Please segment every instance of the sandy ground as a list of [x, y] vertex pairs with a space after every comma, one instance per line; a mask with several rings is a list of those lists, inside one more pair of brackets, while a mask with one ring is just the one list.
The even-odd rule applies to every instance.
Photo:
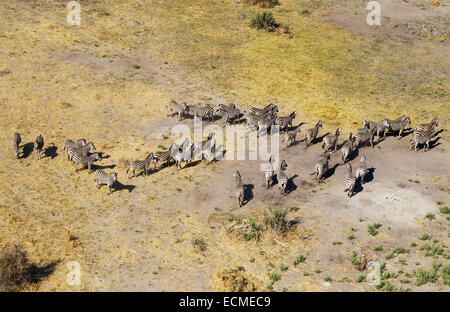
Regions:
[[[29, 3], [9, 0], [1, 3], [0, 70], [9, 70], [0, 76], [1, 144], [0, 159], [3, 165], [0, 169], [0, 247], [15, 242], [22, 243], [35, 261], [43, 265], [56, 262], [55, 271], [38, 285], [31, 285], [29, 290], [52, 291], [93, 290], [114, 291], [204, 291], [225, 289], [216, 274], [241, 266], [258, 290], [268, 290], [269, 272], [280, 274], [281, 279], [273, 284], [274, 291], [375, 291], [374, 285], [354, 282], [359, 274], [350, 261], [351, 252], [363, 253], [373, 260], [386, 263], [387, 270], [397, 275], [387, 280], [397, 288], [425, 291], [450, 290], [441, 280], [418, 287], [414, 285], [414, 271], [422, 267], [430, 269], [432, 262], [448, 263], [448, 221], [436, 202], [449, 205], [449, 149], [446, 131], [442, 132], [433, 149], [427, 153], [409, 151], [410, 135], [400, 139], [388, 137], [373, 148], [363, 147], [351, 162], [356, 165], [361, 155], [366, 155], [368, 166], [374, 168], [372, 179], [361, 187], [355, 196], [349, 199], [344, 191], [345, 170], [340, 161], [340, 152], [333, 154], [330, 164], [331, 174], [323, 183], [317, 183], [310, 174], [321, 153], [320, 142], [307, 149], [302, 142], [281, 152], [288, 165], [287, 173], [292, 177], [291, 192], [285, 196], [279, 194], [277, 185], [267, 191], [263, 185], [264, 177], [258, 161], [219, 161], [209, 166], [201, 163], [179, 171], [170, 167], [128, 180], [124, 171], [132, 160], [144, 158], [147, 153], [169, 147], [172, 141], [169, 133], [178, 120], [165, 117], [164, 105], [170, 98], [181, 99], [188, 98], [190, 103], [207, 101], [215, 104], [235, 99], [224, 86], [217, 86], [217, 74], [205, 75], [203, 64], [198, 66], [198, 77], [192, 68], [197, 64], [167, 62], [150, 47], [134, 47], [127, 37], [108, 36], [115, 26], [107, 27], [94, 36], [85, 28], [68, 30], [58, 18], [65, 9], [57, 6], [54, 14], [33, 8]], [[65, 138], [87, 137], [106, 157], [95, 166], [119, 173], [119, 188], [109, 197], [104, 188], [97, 190], [92, 176], [85, 170], [76, 173], [66, 160], [62, 145]], [[292, 207], [287, 219], [297, 221], [295, 230], [275, 242], [268, 230], [264, 232], [260, 241], [245, 241], [240, 236], [226, 230], [235, 219], [253, 217], [261, 223], [268, 206], [275, 208]], [[324, 109], [311, 113], [302, 105], [282, 98], [279, 105], [283, 113], [295, 108], [298, 113], [296, 121], [314, 122], [318, 116], [331, 120], [319, 134], [331, 131], [343, 120], [343, 138], [357, 127], [350, 120], [363, 120], [364, 105], [349, 108], [350, 112], [332, 117]], [[400, 115], [396, 108], [404, 107], [415, 114], [422, 110], [438, 111], [444, 131], [449, 122], [448, 95], [437, 97], [433, 93], [422, 109], [412, 105], [406, 108], [401, 99], [388, 108], [390, 113]], [[239, 169], [248, 188], [249, 202], [239, 209], [234, 198], [232, 171]], [[275, 98], [258, 94], [253, 85], [240, 85], [241, 73], [235, 71], [237, 82], [229, 89], [250, 90], [243, 98], [259, 95], [251, 101], [241, 101], [246, 108], [252, 103], [264, 103]], [[30, 143], [39, 133], [44, 135], [48, 156], [37, 162], [29, 153]], [[445, 74], [449, 69], [444, 55], [440, 70], [423, 74], [422, 70], [429, 65], [434, 71], [436, 64], [429, 63], [410, 69], [415, 76], [436, 74], [445, 88]], [[81, 264], [81, 286], [71, 286], [66, 283], [67, 265], [72, 260]], [[12, 156], [11, 139], [14, 130], [22, 134], [25, 157], [17, 160]], [[427, 258], [420, 247], [426, 244], [443, 244], [443, 254]], [[339, 16], [332, 20], [325, 14], [319, 17], [353, 33], [355, 29]], [[197, 237], [205, 239], [206, 249], [202, 252], [193, 247], [192, 240]], [[382, 224], [376, 236], [368, 235], [367, 226], [375, 221]], [[408, 249], [409, 253], [385, 259], [398, 245]], [[292, 264], [299, 253], [306, 257], [306, 263]], [[432, 42], [430, 50], [443, 49], [442, 43]], [[417, 238], [425, 232], [430, 234], [431, 240], [422, 241]], [[96, 19], [107, 16], [105, 12], [92, 11]], [[387, 33], [384, 39], [395, 45], [399, 43]], [[166, 32], [153, 37], [156, 41], [165, 39]], [[429, 213], [436, 215], [433, 221], [423, 218]], [[276, 85], [265, 90], [276, 94]], [[382, 245], [383, 251], [373, 251], [376, 245]], [[192, 127], [192, 119], [182, 122]], [[421, 41], [415, 44], [428, 46], [428, 42]], [[311, 79], [318, 75], [312, 68]], [[376, 110], [377, 116], [387, 109]], [[409, 247], [413, 240], [418, 247]]]

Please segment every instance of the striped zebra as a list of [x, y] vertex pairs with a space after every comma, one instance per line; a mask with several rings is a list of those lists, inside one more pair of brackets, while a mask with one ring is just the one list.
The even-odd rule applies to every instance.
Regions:
[[258, 116], [261, 117], [270, 114], [278, 113], [278, 109], [276, 105], [274, 105], [271, 103], [262, 109], [256, 108], [253, 107], [248, 110], [248, 115]]
[[234, 189], [236, 198], [238, 199], [239, 207], [241, 207], [244, 205], [245, 195], [245, 185], [243, 184], [240, 172], [237, 170], [236, 169], [233, 175], [233, 176], [235, 180], [235, 185]]
[[275, 174], [273, 164], [275, 161], [275, 159], [273, 155], [271, 155], [265, 171], [265, 184], [267, 189], [272, 185]]
[[307, 147], [311, 145], [313, 141], [317, 136], [319, 131], [319, 128], [322, 127], [322, 122], [319, 120], [313, 128], [310, 128], [305, 131], [304, 136], [304, 137], [306, 141], [306, 145]]
[[348, 139], [343, 145], [341, 149], [342, 155], [342, 160], [345, 164], [346, 163], [349, 157], [353, 152], [355, 149], [354, 143], [355, 139], [355, 137], [352, 137], [352, 133], [349, 133], [349, 137]]
[[64, 143], [64, 150], [68, 150], [70, 148], [80, 148], [86, 145], [87, 144], [85, 139], [83, 137], [76, 142], [70, 139], [65, 140]]
[[15, 132], [12, 139], [13, 147], [16, 159], [17, 158], [19, 158], [20, 151], [19, 148], [21, 141], [21, 135], [17, 132]]
[[430, 123], [426, 124], [421, 124], [417, 126], [414, 130], [414, 134], [419, 133], [422, 135], [426, 135], [434, 131], [434, 128], [438, 126], [438, 118], [434, 118]]
[[284, 143], [287, 149], [290, 146], [295, 143], [297, 134], [301, 131], [300, 128], [303, 123], [299, 123], [295, 129], [287, 132], [282, 140], [282, 143]]
[[218, 106], [218, 110], [223, 110], [228, 111], [236, 109], [236, 105], [234, 103], [230, 103], [228, 106], [224, 104], [219, 104]]
[[356, 178], [353, 174], [352, 169], [352, 167], [350, 163], [347, 163], [346, 168], [347, 168], [346, 179], [346, 189], [343, 191], [347, 192], [348, 197], [352, 197], [353, 193], [354, 193], [354, 189], [356, 185]]
[[414, 133], [411, 142], [410, 150], [415, 149], [413, 150], [418, 151], [419, 144], [420, 145], [424, 145], [424, 152], [425, 152], [430, 149], [430, 140], [434, 137], [435, 133], [436, 132], [432, 131], [423, 135], [421, 132]]
[[355, 147], [358, 148], [361, 143], [368, 144], [369, 144], [373, 147], [374, 147], [373, 143], [376, 130], [376, 128], [371, 128], [373, 129], [366, 131], [368, 132], [356, 132], [355, 137]]
[[[385, 119], [377, 123], [369, 120], [364, 120], [364, 126], [370, 130], [375, 128], [376, 130], [376, 134], [378, 138], [380, 138], [385, 135], [384, 134], [387, 129], [389, 129], [389, 124], [388, 120]], [[380, 135], [381, 133], [381, 137]]]
[[314, 172], [313, 172], [309, 175], [313, 175], [316, 174], [317, 180], [320, 181], [321, 181], [324, 175], [325, 175], [329, 168], [329, 164], [330, 156], [331, 158], [330, 152], [325, 152], [322, 159], [317, 162], [314, 167]]
[[179, 146], [175, 143], [171, 146], [171, 150], [170, 151], [172, 159], [174, 159], [177, 169], [180, 170], [181, 168], [181, 163], [185, 162], [186, 164], [191, 161], [194, 148], [194, 144], [191, 144], [188, 148], [189, 142], [189, 138], [185, 138], [185, 139], [181, 145]]
[[155, 152], [154, 156], [154, 160], [153, 160], [155, 168], [157, 167], [157, 162], [161, 163], [162, 164], [158, 166], [158, 170], [164, 162], [168, 166], [169, 166], [172, 159], [170, 151], [174, 148], [174, 143], [172, 143], [172, 144], [167, 151], [159, 151]]
[[262, 115], [262, 116], [250, 114], [246, 116], [246, 126], [252, 130], [258, 130], [260, 122], [264, 122], [266, 120], [273, 120], [274, 116], [272, 113], [268, 113], [267, 115]]
[[210, 105], [206, 105], [202, 107], [194, 106], [187, 106], [187, 111], [193, 113], [194, 117], [208, 118], [208, 121], [214, 120], [214, 108]]
[[208, 164], [212, 163], [215, 159], [215, 155], [216, 143], [215, 139], [213, 138], [214, 134], [212, 131], [208, 136], [206, 140], [199, 142], [194, 142], [193, 151], [195, 155], [196, 159], [201, 159], [199, 160], [205, 159], [206, 163]]
[[97, 153], [92, 154], [88, 156], [81, 155], [77, 153], [74, 153], [73, 156], [75, 171], [76, 173], [78, 170], [78, 165], [81, 164], [82, 168], [88, 167], [88, 173], [92, 173], [91, 167], [94, 161], [97, 161], [101, 159], [101, 156]]
[[154, 157], [153, 153], [151, 153], [143, 160], [137, 160], [132, 162], [126, 172], [126, 173], [130, 172], [133, 176], [128, 176], [129, 180], [132, 177], [136, 177], [136, 171], [142, 171], [143, 169], [143, 175], [148, 175], [148, 169], [151, 162], [153, 161]]
[[402, 137], [402, 134], [406, 126], [411, 123], [410, 118], [411, 117], [401, 117], [400, 119], [394, 120], [387, 120], [389, 124], [389, 130], [390, 130], [395, 134], [398, 130], [399, 139], [403, 138]]
[[287, 164], [285, 160], [282, 160], [279, 166], [279, 169], [277, 173], [277, 180], [279, 185], [280, 193], [285, 194], [286, 194], [288, 181], [289, 180], [288, 176], [285, 172], [286, 168], [287, 168]]
[[95, 152], [96, 148], [93, 142], [89, 142], [89, 143], [80, 148], [76, 147], [68, 147], [67, 151], [68, 159], [69, 161], [73, 161], [73, 157], [76, 153], [77, 154], [80, 156], [87, 156], [91, 150]]
[[326, 134], [323, 139], [322, 142], [322, 149], [326, 150], [324, 151], [329, 151], [333, 150], [335, 152], [337, 149], [337, 144], [340, 133], [340, 129], [338, 127], [334, 135]]
[[366, 159], [365, 155], [363, 155], [360, 160], [360, 164], [356, 170], [355, 173], [356, 179], [360, 179], [361, 183], [364, 184], [365, 182], [365, 177], [368, 173], [369, 171], [367, 168], [366, 163]]
[[172, 117], [176, 115], [179, 115], [179, 120], [183, 120], [182, 119], [186, 114], [187, 110], [187, 106], [186, 102], [183, 102], [180, 104], [174, 100], [172, 98], [166, 106], [166, 107], [168, 111], [168, 116]]
[[266, 118], [262, 120], [258, 121], [258, 129], [260, 133], [258, 133], [258, 136], [261, 132], [261, 134], [266, 135], [270, 130], [275, 123], [277, 118], [277, 114], [275, 113], [274, 115], [270, 115]]
[[36, 154], [36, 158], [38, 161], [41, 157], [42, 151], [44, 144], [44, 140], [42, 136], [40, 135], [35, 139], [34, 144], [34, 150]]
[[280, 132], [283, 130], [288, 131], [288, 127], [292, 125], [294, 118], [295, 120], [296, 114], [294, 110], [289, 116], [285, 117], [277, 117], [275, 121], [275, 124], [279, 126]]
[[225, 123], [227, 123], [231, 124], [238, 120], [241, 115], [240, 110], [236, 108], [235, 104], [232, 103], [227, 106], [223, 104], [219, 104], [219, 108], [216, 110], [216, 114], [222, 117], [225, 121]]
[[96, 186], [99, 190], [103, 185], [106, 185], [108, 190], [108, 195], [112, 193], [111, 189], [117, 181], [117, 176], [119, 175], [115, 172], [108, 174], [104, 171], [100, 169], [99, 169], [94, 172], [95, 182], [96, 182]]

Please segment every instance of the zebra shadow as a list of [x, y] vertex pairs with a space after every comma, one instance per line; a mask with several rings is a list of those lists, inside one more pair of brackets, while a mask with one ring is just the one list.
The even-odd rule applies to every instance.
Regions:
[[361, 183], [363, 182], [361, 179], [360, 183], [363, 184], [371, 182], [374, 178], [374, 174], [375, 168], [371, 167], [373, 168], [368, 168], [368, 172], [365, 177], [364, 182], [365, 183]]
[[248, 203], [248, 202], [254, 198], [253, 189], [254, 189], [254, 185], [252, 184], [245, 184], [244, 187], [244, 205]]
[[413, 133], [415, 131], [411, 128], [406, 128], [408, 129], [404, 129], [401, 135], [402, 136], [399, 136], [398, 131], [392, 132], [394, 131], [390, 131], [384, 134], [385, 137], [389, 136], [401, 139], [404, 137], [408, 136], [408, 135]]
[[125, 185], [118, 181], [114, 184], [112, 192], [114, 192], [124, 190], [128, 190], [129, 194], [130, 193], [137, 187], [134, 185]]
[[324, 174], [322, 178], [324, 180], [325, 180], [329, 178], [334, 175], [335, 172], [337, 167], [341, 164], [337, 163], [333, 166], [334, 167], [328, 168], [328, 169]]
[[34, 143], [32, 142], [30, 142], [23, 145], [22, 155], [18, 158], [21, 159], [26, 158], [32, 153], [34, 148]]
[[107, 169], [113, 169], [117, 166], [115, 164], [109, 165], [104, 165], [92, 164], [92, 170], [94, 170], [94, 171], [98, 169], [102, 169], [100, 170]]
[[294, 182], [294, 180], [299, 176], [296, 174], [294, 175], [288, 179], [286, 187], [286, 191], [285, 195], [289, 194], [297, 189], [297, 185]]
[[351, 197], [352, 197], [356, 195], [364, 190], [364, 188], [359, 178], [358, 180], [354, 187], [353, 192]]
[[44, 157], [51, 157], [49, 158], [53, 159], [58, 156], [57, 149], [59, 148], [53, 143], [51, 143], [51, 146], [47, 147], [44, 151]]
[[440, 130], [435, 132], [433, 136], [434, 137], [438, 136], [439, 134], [445, 131], [444, 129], [440, 129]]

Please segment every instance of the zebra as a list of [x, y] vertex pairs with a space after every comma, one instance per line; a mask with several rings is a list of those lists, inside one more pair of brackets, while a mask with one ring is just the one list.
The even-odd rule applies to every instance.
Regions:
[[99, 153], [95, 153], [88, 156], [81, 155], [77, 153], [75, 153], [73, 154], [73, 158], [75, 170], [76, 173], [78, 170], [78, 164], [81, 164], [83, 168], [87, 166], [88, 168], [88, 173], [91, 173], [91, 167], [94, 161], [100, 160], [101, 158], [100, 154]]
[[365, 155], [363, 155], [360, 160], [360, 164], [356, 170], [355, 173], [356, 179], [360, 179], [361, 183], [364, 184], [365, 182], [365, 177], [368, 173], [369, 171], [367, 168], [366, 163], [366, 159]]
[[235, 180], [235, 187], [234, 189], [236, 198], [238, 199], [239, 207], [242, 207], [244, 203], [245, 197], [245, 185], [243, 184], [240, 172], [237, 170], [236, 169], [233, 175], [233, 176]]
[[44, 140], [42, 136], [40, 135], [35, 139], [34, 144], [34, 150], [36, 153], [36, 158], [38, 161], [41, 157], [42, 150], [44, 145]]
[[262, 109], [256, 108], [253, 107], [248, 110], [248, 115], [258, 116], [260, 117], [265, 116], [268, 114], [273, 114], [278, 112], [278, 109], [276, 105], [274, 105], [271, 103]]
[[394, 120], [387, 120], [389, 124], [389, 130], [390, 130], [394, 133], [398, 130], [399, 140], [402, 138], [402, 134], [406, 126], [406, 125], [411, 123], [410, 118], [411, 117], [401, 117], [400, 119]]
[[171, 116], [179, 115], [180, 122], [185, 115], [187, 111], [187, 106], [186, 102], [183, 102], [180, 104], [174, 100], [173, 99], [169, 101], [169, 102], [166, 106], [166, 107], [168, 111], [168, 117]]
[[73, 142], [75, 141], [69, 139], [64, 141], [64, 147], [63, 149], [68, 151], [69, 148], [80, 148], [86, 145], [87, 144], [85, 139], [83, 137], [76, 142]]
[[104, 171], [100, 169], [99, 169], [94, 172], [94, 175], [97, 189], [100, 189], [102, 185], [107, 185], [108, 191], [108, 195], [112, 193], [111, 190], [112, 186], [117, 182], [117, 178], [118, 174], [115, 172], [108, 174]]
[[290, 126], [292, 126], [293, 120], [295, 119], [296, 115], [295, 111], [293, 111], [289, 116], [285, 117], [277, 117], [275, 121], [275, 124], [279, 126], [280, 130], [280, 132], [284, 129], [287, 133], [289, 125]]
[[414, 134], [419, 133], [422, 135], [426, 135], [435, 130], [433, 129], [438, 126], [438, 118], [434, 118], [430, 123], [426, 124], [421, 124], [417, 126], [414, 130]]
[[[151, 162], [153, 161], [154, 157], [153, 153], [151, 153], [143, 160], [141, 160], [133, 161], [130, 165], [126, 172], [128, 174], [129, 170], [132, 175], [132, 177], [135, 177], [137, 177], [136, 176], [135, 172], [138, 170], [143, 170], [143, 174], [146, 175], [148, 174], [148, 169]], [[128, 176], [129, 180], [131, 177], [129, 176]]]
[[[172, 143], [172, 144], [167, 151], [159, 151], [155, 152], [153, 161], [154, 163], [155, 169], [157, 166], [157, 162], [166, 163], [166, 164], [168, 167], [172, 159], [170, 151], [174, 148], [174, 143]], [[158, 169], [160, 167], [159, 165]]]
[[356, 178], [353, 174], [352, 169], [352, 167], [350, 163], [347, 163], [346, 168], [347, 168], [346, 179], [346, 189], [343, 191], [347, 192], [348, 197], [352, 197], [356, 183]]
[[80, 148], [74, 147], [69, 147], [67, 150], [68, 160], [71, 161], [73, 160], [73, 156], [76, 154], [78, 154], [80, 156], [87, 156], [91, 150], [95, 151], [96, 149], [96, 148], [93, 142], [89, 142], [89, 143]]
[[192, 143], [190, 147], [187, 147], [189, 143], [189, 139], [187, 137], [179, 147], [175, 142], [171, 147], [170, 151], [171, 155], [171, 158], [174, 159], [176, 165], [178, 170], [181, 169], [181, 163], [183, 162], [187, 163], [191, 160], [194, 148], [194, 143], [193, 145]]
[[225, 123], [227, 123], [231, 124], [235, 122], [239, 118], [241, 114], [239, 109], [236, 109], [235, 104], [232, 103], [227, 106], [223, 104], [219, 104], [219, 108], [216, 110], [216, 114], [222, 117], [225, 121]]
[[224, 104], [219, 104], [218, 107], [219, 107], [218, 110], [223, 110], [228, 111], [236, 109], [236, 105], [234, 103], [230, 103], [228, 106]]
[[[258, 121], [258, 128], [261, 134], [265, 135], [271, 128], [275, 123], [277, 118], [277, 114], [276, 113], [272, 115], [270, 115], [266, 118], [262, 120]], [[259, 133], [258, 134], [259, 136]]]
[[285, 160], [282, 160], [279, 166], [279, 169], [277, 173], [277, 180], [279, 185], [280, 193], [285, 194], [286, 194], [287, 190], [287, 186], [289, 178], [285, 172], [286, 168], [287, 168], [287, 164]]
[[413, 138], [411, 139], [411, 143], [410, 150], [415, 149], [415, 151], [418, 151], [418, 147], [420, 144], [424, 144], [424, 152], [425, 152], [430, 149], [430, 139], [434, 137], [435, 133], [436, 132], [432, 131], [431, 132], [424, 134], [423, 134], [420, 132], [415, 133], [413, 134]]
[[193, 113], [194, 117], [207, 117], [208, 119], [208, 121], [214, 120], [214, 108], [210, 105], [206, 105], [202, 107], [192, 106], [187, 106], [187, 111]]
[[21, 135], [17, 132], [16, 131], [13, 135], [12, 144], [13, 142], [13, 147], [15, 155], [15, 156], [18, 160], [20, 152], [19, 149], [19, 148], [21, 141]]
[[[370, 130], [375, 128], [377, 137], [380, 138], [383, 136], [386, 129], [389, 129], [389, 124], [388, 120], [385, 119], [377, 123], [369, 120], [364, 120], [364, 126]], [[381, 137], [380, 135], [381, 133]]]
[[352, 137], [352, 133], [349, 133], [349, 137], [348, 139], [343, 145], [341, 149], [343, 155], [342, 156], [342, 160], [345, 164], [347, 162], [348, 158], [353, 152], [355, 148], [354, 144], [355, 138], [356, 137]]
[[215, 159], [215, 155], [216, 143], [214, 137], [213, 139], [214, 134], [212, 131], [208, 136], [206, 140], [199, 142], [195, 142], [192, 150], [196, 154], [198, 158], [196, 159], [205, 159], [207, 163], [208, 164], [212, 163]]
[[332, 150], [335, 152], [337, 149], [337, 144], [340, 133], [340, 128], [337, 128], [337, 129], [334, 136], [329, 134], [326, 134], [323, 139], [322, 142], [322, 149], [325, 149], [323, 150], [328, 151]]
[[368, 132], [356, 132], [355, 137], [355, 146], [356, 148], [359, 147], [360, 143], [365, 143], [365, 144], [369, 143], [372, 147], [374, 147], [373, 143], [376, 130], [378, 130], [375, 128], [371, 128], [373, 129], [366, 131]]
[[324, 152], [323, 158], [316, 163], [314, 168], [314, 172], [313, 172], [309, 175], [313, 175], [316, 174], [317, 180], [320, 181], [321, 181], [324, 175], [328, 171], [329, 167], [329, 163], [330, 157], [331, 157], [330, 152]]
[[273, 169], [273, 164], [275, 161], [275, 159], [273, 155], [271, 155], [269, 161], [269, 162], [265, 171], [265, 184], [267, 189], [272, 185], [275, 174], [274, 167]]
[[307, 147], [310, 146], [313, 141], [317, 136], [319, 131], [319, 128], [322, 127], [322, 122], [319, 120], [314, 127], [306, 130], [304, 134], [304, 137], [306, 141], [306, 145]]
[[282, 143], [285, 143], [286, 147], [290, 147], [291, 145], [295, 143], [296, 137], [299, 132], [301, 132], [300, 128], [303, 123], [299, 123], [295, 129], [287, 132], [282, 140]]
[[247, 115], [246, 120], [246, 126], [252, 130], [258, 130], [260, 122], [262, 122], [266, 120], [271, 120], [274, 118], [275, 112], [273, 115], [270, 111], [268, 114], [264, 115], [255, 115], [251, 114]]

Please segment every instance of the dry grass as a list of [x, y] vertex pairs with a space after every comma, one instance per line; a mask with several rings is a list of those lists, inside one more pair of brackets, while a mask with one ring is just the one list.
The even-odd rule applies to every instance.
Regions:
[[[41, 281], [43, 290], [69, 290], [174, 289], [172, 268], [198, 267], [202, 274], [190, 273], [182, 287], [204, 291], [205, 279], [212, 278], [215, 272], [191, 246], [192, 235], [201, 234], [209, 244], [206, 253], [219, 259], [217, 266], [224, 267], [231, 260], [238, 262], [259, 251], [257, 247], [239, 247], [239, 255], [234, 255], [236, 246], [219, 246], [201, 215], [186, 215], [173, 195], [181, 183], [185, 194], [190, 192], [209, 174], [196, 171], [193, 183], [188, 183], [172, 168], [153, 174], [151, 178], [129, 181], [121, 175], [130, 161], [158, 148], [159, 144], [167, 144], [149, 121], [165, 115], [164, 106], [170, 98], [185, 99], [190, 103], [224, 101], [236, 102], [242, 108], [276, 102], [283, 113], [296, 110], [300, 120], [311, 121], [321, 118], [326, 128], [354, 129], [354, 122], [370, 117], [376, 119], [402, 114], [410, 115], [414, 125], [438, 115], [443, 129], [449, 126], [448, 93], [449, 85], [448, 64], [427, 54], [426, 48], [413, 49], [353, 35], [313, 18], [317, 13], [305, 15], [299, 13], [303, 7], [311, 8], [307, 1], [283, 0], [279, 9], [270, 9], [277, 21], [288, 26], [294, 38], [257, 31], [249, 28], [250, 18], [261, 8], [235, 4], [231, 1], [213, 0], [183, 1], [82, 1], [82, 27], [72, 28], [65, 25], [66, 6], [57, 0], [18, 1], [6, 0], [0, 2], [0, 71], [10, 70], [0, 78], [0, 144], [9, 147], [12, 133], [19, 130], [26, 145], [41, 133], [49, 144], [56, 143], [58, 157], [35, 162], [32, 156], [15, 161], [9, 148], [1, 149], [0, 158], [5, 164], [0, 173], [0, 248], [20, 240], [31, 254], [45, 263], [79, 261], [82, 267], [82, 286], [71, 288], [65, 282], [66, 267], [55, 265], [56, 274]], [[92, 177], [83, 171], [78, 174], [63, 160], [62, 141], [80, 136], [95, 142], [98, 150], [110, 155], [100, 165], [116, 165], [121, 183], [136, 185], [139, 192], [123, 190], [107, 196], [105, 190], [97, 191]], [[136, 284], [132, 276], [124, 276], [121, 272], [132, 267], [150, 284]], [[163, 266], [156, 281], [153, 273], [140, 268]], [[272, 262], [278, 252], [265, 247], [271, 254], [263, 256]], [[241, 289], [242, 282], [231, 283], [226, 289]], [[248, 282], [244, 289], [257, 287], [257, 282]], [[241, 271], [232, 273], [245, 282]], [[175, 200], [161, 204], [161, 199], [168, 197]], [[182, 174], [194, 175], [192, 168]]]

